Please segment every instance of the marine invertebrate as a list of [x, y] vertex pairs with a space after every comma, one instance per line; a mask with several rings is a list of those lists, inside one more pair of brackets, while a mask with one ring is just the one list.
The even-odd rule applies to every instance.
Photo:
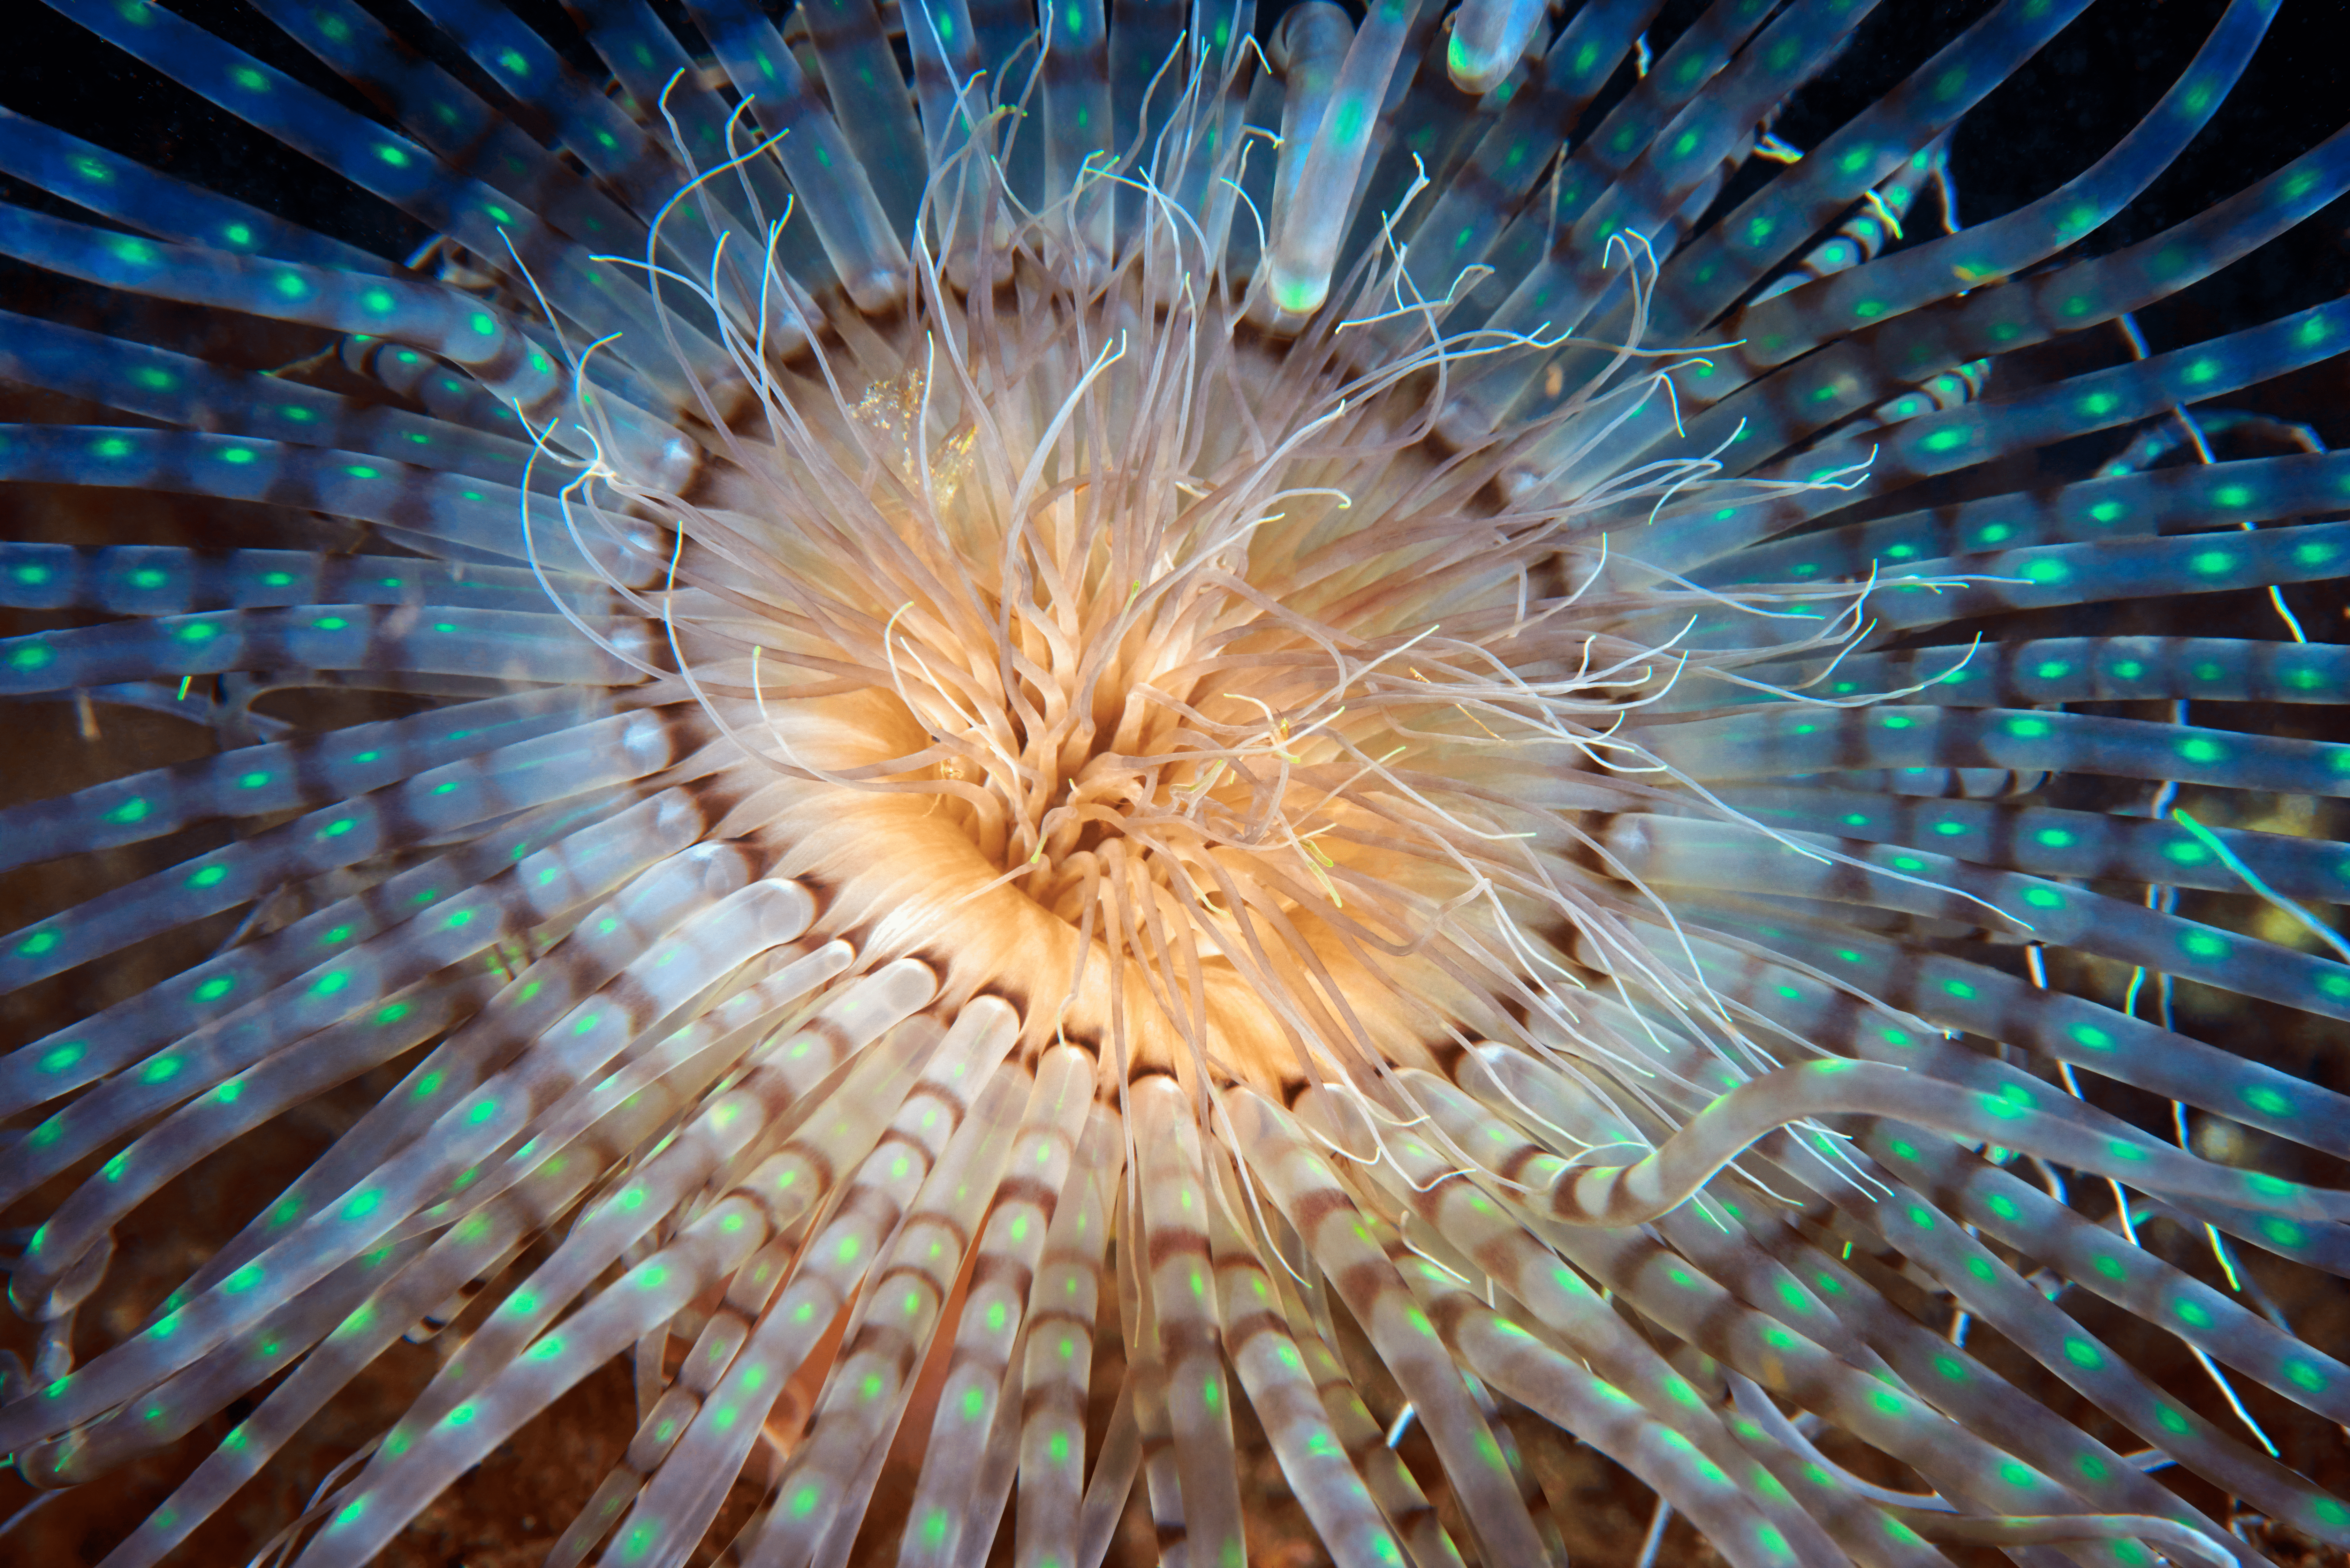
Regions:
[[[1623, 1465], [1734, 1563], [1936, 1562], [1939, 1542], [1998, 1544], [2019, 1561], [2258, 1558], [2195, 1487], [2340, 1545], [2350, 1512], [2247, 1438], [2241, 1382], [2342, 1422], [2350, 1371], [2231, 1290], [2236, 1246], [2338, 1272], [2350, 1104], [2318, 1080], [2169, 1027], [2177, 981], [2329, 1020], [2350, 1014], [2340, 943], [2299, 901], [2341, 898], [2340, 851], [2175, 809], [2345, 792], [2350, 748], [2145, 704], [2341, 702], [2345, 660], [2277, 605], [2262, 636], [2182, 639], [2036, 627], [2029, 613], [2340, 578], [2344, 463], [2188, 411], [2336, 353], [2350, 316], [2337, 302], [2151, 354], [2132, 320], [2341, 195], [2350, 155], [2331, 140], [2199, 216], [2086, 262], [2082, 254], [2225, 102], [2275, 7], [2229, 4], [2155, 109], [2075, 179], [2002, 218], [1879, 252], [1927, 210], [1951, 128], [2085, 7], [2009, 0], [1801, 154], [1765, 132], [1871, 8], [1865, 0], [1721, 0], [1648, 47], [1657, 4], [1598, 0], [1554, 30], [1540, 5], [1297, 7], [1258, 46], [1246, 7], [815, 6], [784, 33], [757, 8], [583, 3], [559, 36], [467, 0], [428, 0], [437, 54], [338, 0], [259, 6], [369, 112], [141, 0], [65, 8], [96, 33], [405, 213], [436, 237], [402, 265], [12, 119], [0, 160], [84, 211], [0, 213], [0, 251], [99, 290], [308, 329], [319, 355], [258, 375], [64, 321], [8, 321], [11, 378], [119, 414], [10, 429], [7, 477], [255, 502], [276, 534], [247, 549], [19, 543], [0, 553], [9, 604], [85, 616], [0, 644], [10, 691], [202, 716], [220, 751], [8, 810], [6, 853], [95, 855], [217, 820], [244, 828], [8, 937], [0, 973], [24, 986], [224, 911], [249, 911], [217, 953], [0, 1058], [6, 1197], [86, 1169], [25, 1241], [10, 1295], [44, 1329], [0, 1443], [38, 1484], [72, 1484], [260, 1397], [111, 1562], [160, 1558], [410, 1326], [494, 1278], [438, 1376], [322, 1501], [302, 1562], [361, 1561], [563, 1388], [633, 1351], [643, 1425], [556, 1558], [681, 1562], [756, 1451], [775, 1467], [741, 1555], [776, 1565], [893, 1550], [901, 1561], [1097, 1562], [1130, 1494], [1187, 1561], [1243, 1552], [1235, 1426], [1254, 1424], [1335, 1561], [1523, 1563], [1555, 1552], [1543, 1478], [1570, 1438]], [[116, 1344], [76, 1341], [118, 1225], [211, 1150], [371, 1069], [393, 1080], [337, 1142]], [[2210, 1368], [2211, 1392], [2163, 1387], [2033, 1283], [2044, 1278], [2160, 1327]], [[2075, 437], [2144, 430], [2157, 444], [2092, 480], [2019, 491], [2012, 462]], [[2105, 1436], [2048, 1407], [2029, 1366], [2103, 1411]], [[2095, 331], [2116, 362], [2069, 373], [2053, 354]], [[1097, 1339], [1117, 1347], [1100, 1422], [1087, 1422]], [[2140, 1244], [2140, 1223], [2195, 1238], [2209, 1264]], [[1915, 1477], [1891, 1489], [1855, 1472], [1864, 1448]]]

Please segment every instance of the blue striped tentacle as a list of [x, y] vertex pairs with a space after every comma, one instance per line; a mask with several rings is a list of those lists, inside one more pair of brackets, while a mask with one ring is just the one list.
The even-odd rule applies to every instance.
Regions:
[[911, 233], [927, 173], [927, 153], [912, 103], [873, 0], [821, 0], [795, 13], [807, 27], [824, 85], [835, 105], [841, 130], [873, 184], [876, 198], [896, 233]]
[[[1902, 798], [1823, 785], [1791, 786], [1731, 786], [1717, 792], [1723, 803], [1750, 819], [1774, 829], [1823, 834], [1873, 843], [1941, 846], [1971, 865], [2002, 867], [2038, 877], [2150, 883], [2233, 893], [2244, 891], [2242, 878], [2193, 833], [2176, 823], [2078, 810], [1972, 800]], [[2288, 834], [2207, 828], [2226, 849], [2278, 892], [2294, 898], [2350, 902], [2350, 855], [2314, 849], [2310, 840]], [[2274, 645], [2297, 656], [2307, 646]]]
[[[375, 794], [342, 802], [108, 893], [18, 930], [9, 940], [5, 960], [13, 983], [26, 983], [204, 915], [247, 902], [296, 877], [357, 863], [382, 851], [388, 837], [414, 825], [444, 833], [519, 812], [528, 814], [439, 867], [428, 861], [412, 891], [443, 897], [443, 886], [463, 888], [534, 853], [548, 853], [580, 833], [578, 868], [593, 877], [588, 868], [639, 852], [608, 841], [650, 831], [655, 846], [691, 818], [676, 797], [639, 803], [624, 824], [598, 836], [588, 832], [621, 803], [607, 791], [679, 760], [674, 741], [640, 715], [525, 742], [490, 766], [476, 758], [450, 763]], [[9, 1055], [18, 1073], [38, 1068], [40, 1077], [11, 1078], [11, 1095], [37, 1093], [35, 1104], [160, 1044], [201, 1003], [238, 1007], [253, 995], [263, 956], [242, 950], [214, 959], [140, 998], [129, 999], [100, 1015], [97, 1037], [129, 1029], [120, 1061], [100, 1049], [91, 1030], [59, 1031]], [[276, 962], [309, 965], [289, 940]], [[343, 921], [328, 921], [312, 940], [343, 929]], [[564, 867], [566, 856], [553, 853], [541, 870]], [[354, 923], [332, 946], [361, 934]], [[530, 809], [577, 796], [568, 806]]]
[[879, 310], [899, 296], [910, 271], [905, 251], [832, 113], [823, 108], [788, 47], [766, 18], [731, 4], [696, 5], [692, 13], [736, 88], [752, 105], [752, 115], [764, 136], [779, 138], [775, 149], [805, 218], [813, 225], [840, 286], [859, 308]]
[[2105, 477], [2043, 491], [2008, 494], [1821, 530], [1744, 548], [1691, 575], [1706, 583], [1798, 581], [1821, 576], [1866, 576], [1873, 564], [1897, 569], [1916, 562], [2043, 545], [2128, 538], [2216, 524], [2241, 526], [2333, 508], [2350, 495], [2350, 458], [2322, 454], [2250, 460]]
[[248, 204], [158, 172], [106, 149], [0, 108], [0, 169], [83, 209], [159, 239], [234, 254], [268, 256], [368, 274], [390, 275], [392, 265], [375, 254], [286, 221]]
[[[1512, 96], [1465, 165], [1439, 191], [1419, 228], [1407, 268], [1415, 293], [1437, 301], [1451, 296], [1464, 269], [1481, 264], [1549, 164], [1552, 149], [1563, 142], [1661, 5], [1661, 0], [1602, 0], [1580, 7], [1550, 45], [1535, 79]], [[1381, 336], [1399, 342], [1399, 327]]]
[[11, 867], [57, 854], [63, 845], [95, 848], [138, 842], [213, 818], [263, 815], [296, 808], [313, 808], [385, 787], [462, 756], [518, 743], [576, 722], [584, 713], [576, 694], [561, 689], [436, 710], [426, 713], [220, 753], [208, 758], [132, 774], [68, 794], [0, 809], [0, 867]]
[[[136, 1075], [118, 1075], [51, 1116], [27, 1137], [27, 1155], [13, 1180], [39, 1180], [121, 1131], [316, 1030], [379, 1002], [448, 965], [466, 960], [620, 883], [642, 867], [629, 863], [618, 829], [589, 830], [561, 845], [562, 857], [547, 851], [444, 898], [431, 885], [415, 893], [396, 877], [378, 896], [359, 895], [208, 966], [209, 974], [178, 977], [197, 1001], [220, 1003], [206, 1021], [148, 1059]], [[100, 1015], [71, 1043], [39, 1042], [11, 1056], [30, 1056], [33, 1092], [48, 1100], [77, 1078], [86, 1080], [125, 1054], [130, 1026], [142, 1020]]]
[[[471, 674], [509, 681], [556, 683], [585, 673], [596, 684], [633, 685], [644, 677], [622, 659], [591, 652], [585, 672], [575, 635], [561, 619], [537, 613], [440, 607], [328, 604], [265, 608], [240, 608], [36, 634], [0, 641], [0, 659], [9, 673], [0, 691], [14, 694], [75, 685], [111, 683], [146, 675], [212, 674], [238, 670], [376, 670]], [[644, 657], [651, 639], [623, 622], [598, 627], [610, 645]]]
[[[280, 607], [330, 603], [352, 606], [402, 606], [543, 615], [554, 613], [540, 577], [524, 566], [487, 566], [409, 556], [321, 554], [304, 550], [255, 548], [215, 551], [144, 545], [104, 546], [14, 543], [0, 545], [0, 605], [24, 609], [101, 611], [121, 615], [180, 616], [238, 608]], [[549, 571], [546, 577], [582, 615], [601, 616], [603, 591], [582, 579]]]
[[[555, 501], [506, 484], [359, 452], [181, 431], [59, 425], [0, 425], [0, 482], [140, 488], [265, 503], [353, 518], [393, 529], [398, 542], [452, 545], [452, 556], [538, 562], [541, 567], [577, 578], [598, 576], [642, 584], [658, 573], [643, 529], [634, 530], [625, 547], [614, 548], [606, 526], [591, 521], [574, 535]], [[38, 680], [48, 661], [33, 652], [9, 665], [19, 680]], [[598, 547], [595, 556], [583, 556], [579, 545], [592, 538]]]
[[[638, 290], [605, 286], [579, 247], [565, 241], [519, 200], [448, 169], [426, 147], [356, 115], [299, 83], [153, 5], [116, 7], [83, 5], [71, 7], [74, 17], [105, 38], [286, 144], [305, 151], [501, 270], [512, 264], [527, 272], [541, 292], [598, 337], [633, 324], [648, 348], [662, 340], [647, 296]], [[664, 356], [649, 355], [636, 369], [662, 385], [680, 408], [691, 401], [686, 385]], [[692, 343], [691, 328], [679, 326], [682, 342]], [[363, 320], [354, 320], [351, 329], [369, 330]]]
[[[197, 431], [390, 454], [420, 466], [510, 481], [528, 454], [527, 443], [473, 423], [427, 417], [317, 389], [288, 379], [229, 370], [191, 357], [21, 316], [0, 315], [0, 361], [8, 379]], [[551, 467], [536, 481], [542, 488], [556, 479]]]
[[[1714, 7], [1707, 18], [1736, 19], [1721, 28], [1693, 27], [1679, 40], [1636, 91], [1598, 126], [1566, 166], [1542, 261], [1517, 282], [1487, 322], [1491, 327], [1553, 340], [1577, 331], [1636, 260], [1627, 248], [1635, 235], [1653, 250], [1665, 222], [1728, 160], [1743, 158], [1752, 145], [1752, 127], [1830, 56], [1874, 6], [1866, 0], [1818, 0], [1772, 17], [1733, 63], [1731, 57], [1747, 28], [1766, 21], [1765, 5]], [[1451, 414], [1458, 429], [1490, 427], [1543, 375], [1542, 365], [1529, 358], [1488, 371]], [[1607, 342], [1615, 336], [1603, 325], [1592, 336]], [[1587, 353], [1569, 356], [1569, 366], [1590, 362]]]

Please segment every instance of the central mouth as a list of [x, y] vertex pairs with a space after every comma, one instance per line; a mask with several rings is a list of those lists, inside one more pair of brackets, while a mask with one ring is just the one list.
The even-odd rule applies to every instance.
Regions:
[[1579, 818], [1673, 785], [1619, 730], [1631, 710], [1664, 697], [1691, 665], [1746, 663], [1786, 649], [1680, 643], [1682, 615], [1730, 606], [1719, 594], [1676, 604], [1555, 503], [1513, 510], [1504, 452], [1453, 448], [1433, 428], [1443, 344], [1350, 379], [1342, 343], [1265, 352], [1210, 301], [1152, 302], [1150, 281], [1130, 277], [1082, 298], [1016, 279], [951, 341], [937, 301], [785, 369], [744, 364], [765, 419], [743, 421], [687, 495], [636, 493], [681, 540], [657, 602], [681, 680], [738, 747], [774, 774], [761, 810], [785, 874], [833, 890], [824, 924], [874, 952], [922, 955], [947, 975], [946, 992], [1014, 994], [1030, 1033], [1104, 1042], [1104, 1061], [1270, 1085], [1353, 1078], [1482, 1039], [1524, 1039], [1531, 1018], [1568, 1025], [1566, 995], [1608, 970], [1571, 955], [1634, 950], [1645, 896], [1612, 877]]

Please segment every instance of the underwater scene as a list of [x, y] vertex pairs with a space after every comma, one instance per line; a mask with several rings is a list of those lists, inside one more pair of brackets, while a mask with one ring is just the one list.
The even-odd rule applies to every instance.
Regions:
[[2330, 0], [20, 0], [0, 42], [0, 1560], [42, 1565], [1599, 1568], [2350, 1568], [2350, 71]]

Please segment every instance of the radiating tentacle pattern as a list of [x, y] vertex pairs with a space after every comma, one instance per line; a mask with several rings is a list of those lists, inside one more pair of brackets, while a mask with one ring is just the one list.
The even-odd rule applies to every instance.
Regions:
[[[152, 0], [47, 0], [67, 31], [207, 122], [301, 163], [309, 206], [2, 111], [0, 696], [50, 753], [8, 770], [0, 1169], [16, 1348], [0, 1366], [0, 1445], [16, 1496], [168, 1477], [95, 1535], [108, 1568], [213, 1559], [265, 1477], [294, 1477], [274, 1560], [322, 1568], [399, 1552], [449, 1491], [577, 1390], [634, 1386], [576, 1515], [514, 1526], [563, 1565], [1303, 1562], [1516, 1568], [1586, 1554], [1596, 1494], [1649, 1546], [1754, 1568], [2262, 1563], [2267, 1546], [2350, 1550], [2350, 947], [2337, 929], [2350, 893], [2350, 470], [2291, 397], [2338, 382], [2350, 304], [2308, 292], [2230, 315], [2198, 305], [2350, 192], [2350, 133], [2276, 151], [2199, 209], [2158, 202], [2300, 20], [2282, 0], [2174, 0], [2132, 121], [2002, 208], [1970, 189], [1977, 129], [2126, 0], [1322, 2], [573, 0], [513, 16], [493, 0], [257, 0], [229, 26]], [[382, 1408], [328, 1466], [318, 1420]]]

